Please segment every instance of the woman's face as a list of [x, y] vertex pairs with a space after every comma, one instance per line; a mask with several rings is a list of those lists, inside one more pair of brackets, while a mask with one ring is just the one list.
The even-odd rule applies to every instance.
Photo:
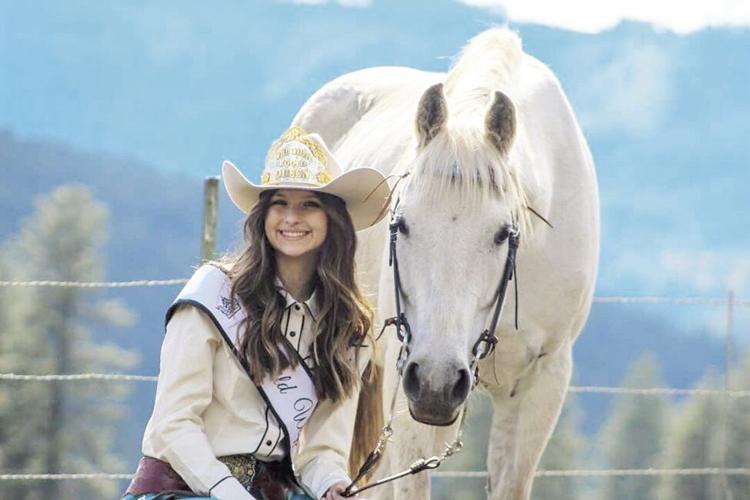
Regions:
[[289, 258], [307, 257], [317, 254], [326, 238], [328, 219], [318, 195], [312, 191], [288, 189], [282, 189], [277, 191], [272, 195], [265, 221], [265, 233], [271, 245], [277, 253], [277, 257], [282, 256]]

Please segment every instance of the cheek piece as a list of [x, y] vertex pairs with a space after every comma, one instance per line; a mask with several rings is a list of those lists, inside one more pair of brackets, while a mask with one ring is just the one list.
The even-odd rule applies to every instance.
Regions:
[[[396, 389], [391, 402], [389, 419], [383, 429], [378, 443], [368, 456], [356, 476], [343, 492], [343, 497], [350, 497], [360, 492], [395, 480], [405, 476], [436, 468], [447, 458], [461, 451], [463, 444], [461, 440], [466, 414], [465, 403], [460, 413], [461, 421], [454, 441], [447, 445], [441, 455], [428, 458], [420, 458], [410, 465], [406, 470], [361, 487], [357, 487], [357, 483], [375, 466], [384, 453], [386, 445], [393, 433], [392, 427], [396, 398], [403, 374], [403, 370], [409, 355], [409, 346], [412, 336], [410, 326], [401, 306], [401, 295], [404, 293], [400, 278], [397, 254], [397, 242], [399, 229], [404, 226], [402, 219], [395, 213], [399, 199], [393, 209], [393, 215], [389, 228], [389, 265], [393, 270], [393, 274], [396, 315], [385, 320], [382, 328], [377, 337], [379, 339], [388, 326], [395, 326], [397, 336], [401, 343], [401, 347], [397, 364], [398, 377]], [[520, 232], [515, 217], [509, 229], [508, 239], [508, 250], [502, 275], [494, 296], [494, 308], [489, 327], [480, 334], [472, 349], [472, 359], [470, 365], [473, 374], [472, 391], [478, 382], [478, 362], [492, 353], [498, 341], [496, 330], [502, 311], [509, 282], [514, 279], [515, 303], [515, 329], [518, 330], [518, 288], [516, 268], [516, 255], [520, 242]]]

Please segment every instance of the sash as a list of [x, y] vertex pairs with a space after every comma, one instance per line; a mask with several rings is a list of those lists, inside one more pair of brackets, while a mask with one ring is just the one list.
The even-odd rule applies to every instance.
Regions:
[[[194, 274], [177, 297], [167, 312], [166, 323], [170, 320], [178, 305], [190, 304], [205, 312], [215, 325], [245, 371], [250, 376], [251, 371], [244, 357], [240, 353], [240, 340], [245, 333], [239, 331], [239, 327], [247, 315], [243, 307], [239, 302], [231, 300], [231, 283], [227, 275], [220, 269], [212, 265], [203, 265]], [[262, 384], [255, 384], [259, 392], [280, 424], [288, 445], [289, 457], [297, 450], [301, 431], [311, 416], [318, 402], [310, 370], [293, 345], [284, 338], [281, 342], [287, 342], [298, 357], [298, 363], [295, 368], [289, 367], [276, 378], [265, 377]]]

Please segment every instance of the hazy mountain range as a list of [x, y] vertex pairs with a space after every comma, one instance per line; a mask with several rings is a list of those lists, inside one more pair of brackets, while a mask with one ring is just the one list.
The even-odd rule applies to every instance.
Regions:
[[[119, 158], [139, 158], [161, 172], [177, 172], [194, 177], [218, 174], [221, 159], [229, 158], [255, 176], [268, 144], [281, 133], [304, 100], [325, 82], [345, 72], [374, 65], [406, 65], [443, 72], [466, 41], [481, 30], [504, 21], [500, 15], [450, 0], [416, 1], [376, 0], [366, 7], [233, 1], [212, 4], [196, 1], [106, 3], [76, 0], [64, 4], [43, 0], [34, 3], [0, 1], [0, 16], [5, 20], [0, 35], [0, 124], [25, 138], [51, 139], [87, 151], [102, 151]], [[713, 29], [682, 36], [637, 23], [625, 23], [595, 36], [530, 25], [513, 25], [523, 38], [526, 50], [548, 64], [557, 73], [577, 112], [596, 159], [601, 190], [603, 238], [599, 289], [608, 293], [689, 294], [724, 295], [730, 286], [740, 295], [750, 292], [749, 234], [750, 202], [745, 192], [750, 144], [747, 125], [750, 109], [747, 86], [750, 75], [750, 29]]]
[[[68, 181], [86, 184], [111, 208], [108, 278], [125, 280], [187, 277], [198, 258], [203, 175], [217, 175], [222, 158], [230, 159], [256, 176], [266, 149], [310, 94], [328, 80], [344, 72], [373, 65], [408, 65], [430, 70], [447, 71], [451, 58], [470, 37], [503, 18], [450, 0], [414, 2], [380, 0], [365, 8], [239, 2], [97, 2], [75, 0], [67, 3], [0, 1], [0, 242], [16, 232], [23, 216], [32, 211], [34, 197]], [[750, 296], [750, 214], [748, 161], [750, 150], [748, 80], [750, 76], [750, 30], [722, 29], [682, 36], [627, 22], [599, 35], [581, 34], [536, 26], [516, 25], [527, 51], [551, 66], [566, 89], [590, 143], [597, 165], [602, 206], [602, 247], [598, 295], [688, 295], [723, 296], [730, 286], [743, 297]], [[666, 384], [689, 387], [710, 365], [722, 366], [723, 308], [597, 305], [576, 349], [576, 384], [617, 386], [627, 365], [646, 349], [655, 351], [663, 365]], [[142, 352], [141, 373], [156, 374], [163, 312], [178, 290], [174, 288], [113, 290], [136, 310], [141, 319], [131, 331], [101, 334]], [[123, 438], [133, 456], [154, 395], [151, 386], [143, 384]], [[239, 236], [239, 214], [222, 193], [219, 248], [230, 248]], [[599, 425], [606, 399], [591, 396], [589, 429]], [[744, 311], [737, 318], [738, 330], [750, 323]]]

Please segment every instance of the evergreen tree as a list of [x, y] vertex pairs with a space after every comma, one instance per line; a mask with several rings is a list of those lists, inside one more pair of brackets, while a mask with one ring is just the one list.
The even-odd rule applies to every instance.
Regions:
[[[750, 400], [746, 398], [731, 398], [726, 401], [727, 419], [726, 437], [723, 436], [724, 402], [721, 395], [711, 396], [697, 394], [691, 397], [676, 411], [673, 420], [676, 424], [670, 429], [664, 467], [673, 468], [715, 468], [721, 466], [723, 453], [726, 468], [750, 468]], [[746, 475], [727, 476], [726, 480], [718, 475], [686, 475], [682, 476], [665, 476], [661, 479], [659, 493], [664, 500], [707, 500], [721, 498], [750, 498], [750, 480]], [[730, 380], [737, 382], [733, 389], [747, 389], [750, 378], [750, 355], [746, 354], [740, 366], [730, 374]], [[714, 373], [708, 373], [698, 387], [716, 389], [724, 386], [721, 378]]]
[[[11, 381], [0, 384], [0, 470], [6, 473], [109, 472], [122, 470], [125, 466], [111, 446], [121, 416], [125, 411], [122, 404], [131, 389], [128, 385], [105, 382], [33, 382]], [[94, 338], [92, 327], [124, 327], [133, 321], [132, 313], [118, 300], [96, 299], [97, 293], [91, 289], [64, 287], [15, 287], [0, 290], [0, 371], [24, 374], [111, 372], [132, 366], [137, 360], [133, 353]], [[104, 276], [102, 247], [106, 239], [108, 214], [105, 206], [94, 200], [86, 188], [79, 186], [63, 186], [36, 202], [36, 210], [22, 225], [19, 235], [4, 247], [0, 257], [0, 279], [21, 280], [98, 281]], [[8, 481], [0, 483], [0, 498], [40, 499], [67, 498], [114, 498], [117, 494], [117, 483], [110, 481]]]
[[[665, 454], [664, 467], [672, 469], [699, 468], [717, 467], [720, 460], [719, 448], [721, 412], [720, 400], [711, 396], [697, 395], [691, 397], [673, 413], [667, 437], [668, 441]], [[721, 487], [717, 476], [688, 475], [684, 476], [662, 476], [659, 488], [660, 496], [666, 500], [708, 500], [717, 498]], [[718, 388], [718, 379], [715, 374], [709, 374], [698, 387], [705, 388]]]
[[[583, 434], [579, 431], [580, 425], [580, 407], [577, 399], [574, 394], [569, 393], [560, 418], [551, 438], [547, 445], [539, 465], [539, 470], [571, 470], [581, 468], [582, 458], [586, 443]], [[574, 477], [540, 477], [535, 480], [532, 492], [532, 498], [538, 500], [577, 500], [581, 498], [579, 479]]]
[[[750, 397], [729, 399], [726, 462], [726, 468], [750, 468]], [[750, 390], [750, 349], [744, 355], [738, 368], [730, 377], [731, 384], [730, 388], [737, 390]], [[744, 495], [750, 499], [750, 477], [745, 475], [728, 476], [728, 486], [735, 499], [740, 498]]]
[[[609, 469], [641, 469], [657, 467], [661, 454], [668, 400], [661, 396], [623, 395], [617, 400], [604, 426], [600, 440], [607, 465]], [[615, 477], [607, 477], [603, 482], [600, 497], [604, 500], [634, 500], [655, 499], [658, 482], [658, 477]], [[625, 378], [624, 385], [628, 387], [641, 388], [653, 387], [662, 385], [657, 362], [652, 355], [645, 355], [634, 362]]]

